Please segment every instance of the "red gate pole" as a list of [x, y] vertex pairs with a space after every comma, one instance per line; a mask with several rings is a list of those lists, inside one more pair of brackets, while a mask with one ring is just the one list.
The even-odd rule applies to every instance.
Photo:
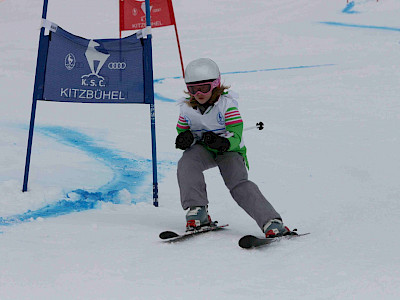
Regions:
[[119, 36], [121, 39], [122, 35], [122, 31], [124, 26], [124, 0], [120, 0], [119, 9]]
[[168, 5], [170, 13], [170, 15], [172, 19], [174, 25], [177, 42], [179, 54], [181, 65], [182, 72], [183, 78], [185, 77], [184, 70], [184, 66], [183, 61], [180, 44], [175, 18], [172, 4], [172, 0], [166, 0], [168, 1]]

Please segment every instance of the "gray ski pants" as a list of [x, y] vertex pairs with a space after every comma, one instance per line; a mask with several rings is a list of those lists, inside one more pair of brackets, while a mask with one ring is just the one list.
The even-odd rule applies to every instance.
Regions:
[[184, 151], [183, 155], [178, 163], [177, 174], [180, 191], [181, 203], [184, 210], [192, 206], [204, 206], [208, 205], [205, 179], [203, 173], [206, 170], [218, 166], [223, 179], [233, 198], [241, 208], [243, 208], [256, 222], [261, 229], [269, 220], [281, 217], [262, 194], [257, 185], [248, 180], [248, 173], [244, 162], [244, 158], [237, 152], [226, 152], [222, 154], [215, 155], [199, 144], [195, 144], [190, 148]]

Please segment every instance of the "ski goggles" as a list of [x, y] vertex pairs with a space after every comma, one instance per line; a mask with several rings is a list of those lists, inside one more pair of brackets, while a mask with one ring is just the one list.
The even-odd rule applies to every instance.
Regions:
[[188, 83], [187, 86], [188, 90], [191, 95], [195, 95], [198, 93], [203, 94], [203, 95], [208, 93], [220, 85], [220, 77], [213, 81], [205, 82], [194, 84]]

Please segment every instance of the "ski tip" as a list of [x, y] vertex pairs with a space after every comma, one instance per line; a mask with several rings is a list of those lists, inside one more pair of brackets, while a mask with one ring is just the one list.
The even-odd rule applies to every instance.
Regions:
[[170, 231], [163, 231], [165, 232], [161, 232], [159, 235], [160, 239], [168, 239], [173, 238], [179, 236], [177, 233]]
[[246, 235], [240, 239], [238, 243], [241, 248], [248, 249], [253, 248], [255, 246], [254, 243], [257, 239], [255, 236], [250, 235]]

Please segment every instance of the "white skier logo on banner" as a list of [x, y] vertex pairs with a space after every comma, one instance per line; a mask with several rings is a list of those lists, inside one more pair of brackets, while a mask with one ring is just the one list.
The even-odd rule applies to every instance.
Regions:
[[[94, 75], [104, 80], [104, 78], [103, 77], [99, 75], [99, 73], [102, 67], [110, 55], [111, 54], [106, 54], [99, 51], [95, 49], [96, 46], [100, 46], [101, 45], [93, 40], [90, 40], [88, 47], [85, 53], [88, 63], [92, 73], [88, 75], [84, 75], [87, 76]], [[97, 61], [99, 62], [96, 68], [95, 64], [96, 60]]]

